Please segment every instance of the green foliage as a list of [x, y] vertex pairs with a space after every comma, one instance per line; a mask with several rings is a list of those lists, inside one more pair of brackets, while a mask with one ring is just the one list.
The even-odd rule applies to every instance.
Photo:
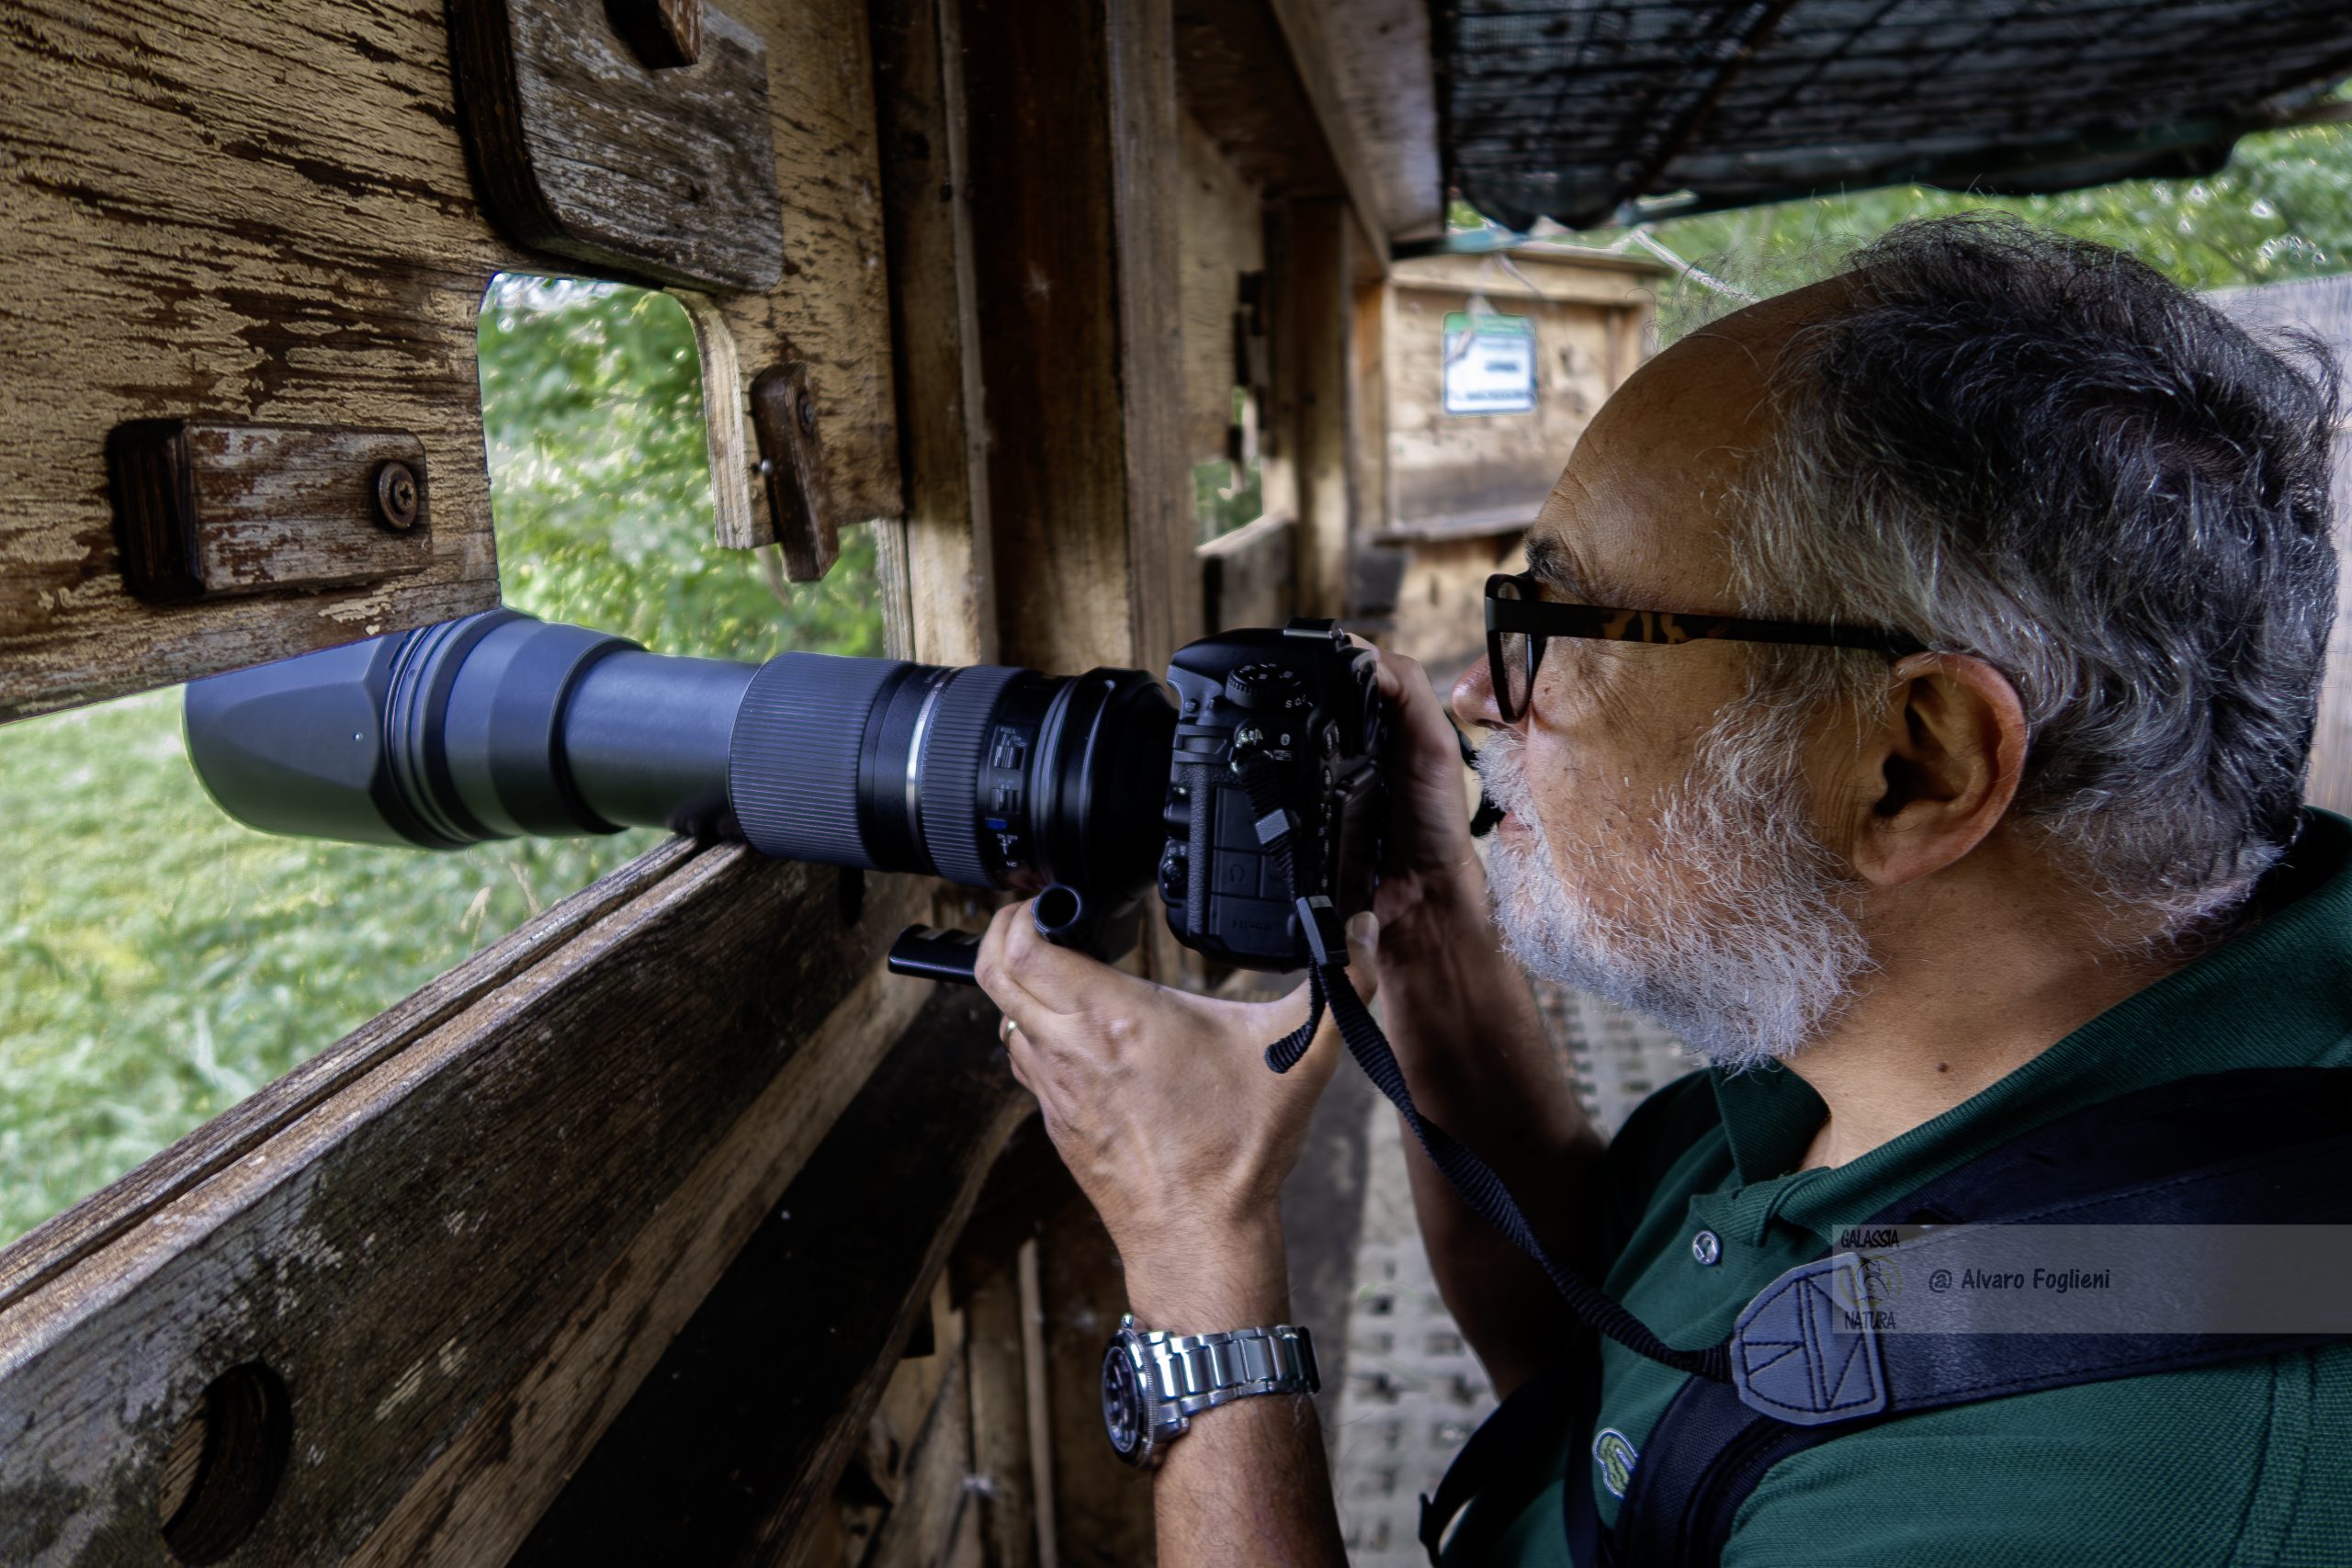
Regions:
[[1261, 463], [1256, 459], [1238, 464], [1223, 457], [1194, 463], [1192, 468], [1194, 506], [1200, 542], [1204, 543], [1259, 519], [1264, 513]]
[[782, 604], [762, 564], [748, 555], [712, 547], [714, 510], [695, 346], [686, 311], [672, 296], [605, 283], [502, 274], [486, 298], [481, 328], [483, 404], [503, 594], [509, 604], [547, 619], [572, 621], [625, 635], [658, 651], [762, 660], [790, 647], [879, 655], [882, 631], [873, 584], [871, 531], [854, 528], [843, 539], [843, 558], [821, 584], [792, 589]]
[[[1860, 192], [1660, 222], [1651, 231], [1673, 252], [1704, 271], [1758, 296], [1773, 294], [1830, 275], [1846, 252], [1905, 220], [1981, 210], [2010, 212], [2036, 224], [2122, 248], [2189, 288], [2200, 289], [2258, 284], [2352, 270], [2352, 126], [2321, 125], [2247, 137], [2221, 173], [2201, 180], [2130, 182], [2048, 196], [1997, 197], [1910, 186]], [[1666, 340], [1723, 312], [1727, 303], [1694, 280], [1679, 277], [1660, 290], [1660, 327]]]
[[[175, 689], [2, 728], [0, 731], [0, 1243], [115, 1178], [546, 907], [660, 841], [652, 829], [602, 838], [495, 843], [448, 855], [276, 838], [246, 830], [214, 807], [185, 759]], [[481, 331], [485, 420], [503, 590], [514, 607], [623, 632], [657, 650], [756, 660], [790, 646], [862, 654], [882, 651], [870, 529], [852, 529], [827, 582], [777, 594], [759, 560], [710, 545], [712, 505], [692, 329], [674, 299], [604, 284], [500, 277], [485, 302]]]

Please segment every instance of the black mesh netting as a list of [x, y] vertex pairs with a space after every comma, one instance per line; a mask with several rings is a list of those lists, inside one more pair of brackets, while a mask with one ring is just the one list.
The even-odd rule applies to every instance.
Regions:
[[2059, 189], [2127, 176], [2199, 174], [2219, 166], [2237, 135], [2352, 72], [2352, 2], [2335, 0], [1434, 0], [1434, 34], [1448, 174], [1466, 200], [1518, 230], [1541, 214], [1578, 228], [1621, 220], [1637, 197], [1673, 197], [1687, 211], [1906, 181], [2004, 191]]

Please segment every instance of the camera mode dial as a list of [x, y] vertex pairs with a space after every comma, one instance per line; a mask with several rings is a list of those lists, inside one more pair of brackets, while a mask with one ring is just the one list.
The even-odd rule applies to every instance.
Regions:
[[1225, 683], [1225, 694], [1228, 700], [1247, 712], [1275, 712], [1290, 705], [1302, 694], [1302, 681], [1296, 671], [1285, 665], [1262, 661], [1248, 664], [1231, 672]]

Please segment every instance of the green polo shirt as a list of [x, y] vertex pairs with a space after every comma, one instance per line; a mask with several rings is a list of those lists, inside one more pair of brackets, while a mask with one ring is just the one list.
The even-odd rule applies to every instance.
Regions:
[[[2063, 1113], [2163, 1081], [2244, 1066], [2352, 1066], [2352, 822], [2314, 810], [2292, 862], [2265, 886], [2266, 915], [2247, 931], [2099, 1015], [1997, 1082], [1944, 1114], [1838, 1168], [1795, 1169], [1826, 1112], [1820, 1098], [1792, 1071], [1696, 1072], [1656, 1092], [1627, 1122], [1602, 1165], [1604, 1237], [1617, 1246], [1603, 1287], [1672, 1345], [1694, 1348], [1722, 1341], [1752, 1295], [1786, 1269], [1826, 1254], [1831, 1235], [1981, 1153]], [[2352, 1343], [2222, 1365], [2078, 1385], [1909, 1416], [1800, 1452], [1771, 1469], [1737, 1514], [1724, 1568], [1980, 1568], [2237, 1564], [2352, 1565]], [[1444, 1556], [1447, 1565], [1567, 1564], [1560, 1477], [1569, 1462], [1589, 1465], [1602, 1520], [1613, 1523], [1620, 1483], [1685, 1376], [1604, 1340], [1599, 1418], [1474, 1498]], [[1693, 1239], [1712, 1231], [1718, 1260], [1702, 1264]]]

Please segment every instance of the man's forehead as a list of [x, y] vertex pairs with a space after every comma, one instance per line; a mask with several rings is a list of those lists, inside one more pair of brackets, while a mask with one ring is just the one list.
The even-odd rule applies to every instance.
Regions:
[[1645, 365], [1602, 407], [1577, 447], [1526, 542], [1529, 569], [1556, 596], [1571, 602], [1658, 609], [1705, 607], [1724, 592], [1731, 570], [1726, 530], [1738, 483], [1769, 426], [1764, 408], [1766, 368], [1776, 345], [1817, 300], [1783, 297], [1690, 335]]
[[1723, 527], [1721, 493], [1686, 483], [1577, 485], [1573, 470], [1555, 490], [1524, 544], [1529, 570], [1553, 596], [1566, 602], [1637, 609], [1691, 610], [1708, 607], [1723, 590], [1729, 571], [1729, 552]]

